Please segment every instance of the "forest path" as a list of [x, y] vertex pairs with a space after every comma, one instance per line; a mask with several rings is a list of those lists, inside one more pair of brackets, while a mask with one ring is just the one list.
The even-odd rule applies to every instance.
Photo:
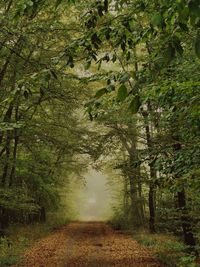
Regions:
[[24, 263], [19, 266], [26, 267], [84, 267], [104, 267], [113, 266], [124, 267], [128, 266], [139, 267], [163, 267], [160, 263], [154, 259], [151, 252], [141, 246], [129, 236], [118, 232], [112, 229], [106, 224], [99, 222], [75, 222], [56, 231], [38, 242], [26, 253]]

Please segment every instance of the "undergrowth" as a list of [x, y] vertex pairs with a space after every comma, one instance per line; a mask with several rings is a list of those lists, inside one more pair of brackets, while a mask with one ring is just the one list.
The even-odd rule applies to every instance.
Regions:
[[0, 267], [9, 266], [19, 263], [22, 259], [24, 252], [37, 241], [42, 238], [46, 236], [51, 232], [64, 225], [68, 224], [69, 220], [60, 217], [55, 215], [49, 217], [46, 223], [38, 223], [27, 225], [13, 225], [8, 228], [4, 237], [0, 237]]
[[146, 247], [147, 247], [153, 251], [156, 257], [157, 258], [168, 267], [200, 267], [200, 264], [197, 263], [195, 255], [187, 253], [187, 247], [177, 238], [173, 236], [165, 234], [151, 234], [147, 232], [143, 231], [144, 232], [138, 232], [133, 234], [134, 239], [135, 239], [141, 244]]

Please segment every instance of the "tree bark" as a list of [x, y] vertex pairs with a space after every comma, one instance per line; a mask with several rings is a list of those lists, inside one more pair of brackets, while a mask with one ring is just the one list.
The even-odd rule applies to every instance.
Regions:
[[139, 209], [137, 193], [136, 183], [135, 178], [132, 173], [132, 175], [129, 178], [130, 187], [130, 191], [131, 203], [133, 225], [137, 227], [141, 226], [143, 223]]
[[[9, 106], [4, 116], [3, 121], [4, 122], [10, 122], [13, 110], [14, 105], [13, 101], [12, 101]], [[3, 132], [0, 132], [0, 146], [2, 144], [3, 140]]]
[[[196, 252], [195, 248], [196, 244], [196, 241], [193, 234], [192, 226], [191, 221], [192, 221], [188, 213], [187, 206], [185, 189], [184, 188], [179, 192], [177, 194], [178, 205], [178, 209], [180, 213], [180, 216], [183, 234], [185, 244], [189, 246]], [[175, 142], [173, 146], [173, 148], [175, 152], [181, 150], [182, 148], [182, 146], [180, 142], [179, 141], [179, 137], [177, 136], [173, 136], [173, 138]], [[176, 173], [175, 178], [175, 179], [179, 179], [178, 175]]]
[[40, 222], [45, 222], [46, 220], [46, 212], [45, 207], [41, 207], [40, 212]]
[[188, 212], [186, 206], [186, 197], [185, 190], [180, 191], [182, 192], [178, 192], [178, 206], [181, 213], [181, 220], [185, 244], [190, 246], [195, 247], [196, 246], [196, 242], [192, 231], [191, 220], [188, 215]]
[[154, 193], [154, 186], [152, 182], [150, 182], [149, 191], [149, 216], [150, 214], [149, 219], [149, 229], [151, 233], [155, 233], [156, 232], [155, 225], [155, 208]]
[[[19, 140], [19, 133], [18, 129], [14, 129], [14, 142], [13, 155], [13, 159], [11, 171], [9, 179], [9, 186], [12, 186], [14, 177], [15, 175], [16, 165], [17, 155], [17, 151]], [[18, 119], [18, 110], [19, 112], [18, 102], [15, 110], [15, 120], [17, 123]]]
[[142, 115], [143, 115], [145, 123], [145, 129], [146, 135], [147, 145], [149, 152], [149, 157], [150, 161], [149, 166], [150, 170], [150, 174], [149, 193], [148, 199], [149, 209], [149, 229], [151, 233], [155, 233], [156, 232], [155, 223], [155, 194], [156, 188], [155, 190], [155, 185], [154, 181], [156, 177], [156, 172], [154, 166], [154, 160], [152, 157], [152, 141], [149, 124], [148, 119], [148, 112], [144, 111], [143, 111]]
[[3, 172], [1, 180], [1, 185], [4, 186], [5, 186], [8, 174], [9, 168], [10, 152], [10, 148], [11, 138], [10, 131], [7, 131], [6, 147], [6, 160], [3, 170]]
[[[130, 164], [128, 167], [128, 175], [130, 186], [130, 194], [132, 211], [133, 221], [134, 226], [139, 227], [144, 224], [142, 213], [143, 210], [141, 210], [140, 200], [138, 196], [139, 193], [138, 190], [137, 186], [138, 182], [138, 178], [140, 175], [140, 166], [134, 167], [132, 166], [135, 161], [135, 155], [132, 154], [130, 157]], [[135, 152], [136, 154], [136, 151]]]

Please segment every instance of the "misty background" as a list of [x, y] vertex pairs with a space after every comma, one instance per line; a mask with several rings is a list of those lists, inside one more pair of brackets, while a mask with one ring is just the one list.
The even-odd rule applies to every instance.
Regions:
[[104, 220], [108, 219], [112, 212], [111, 209], [111, 195], [109, 191], [109, 187], [107, 184], [107, 176], [104, 174], [94, 169], [89, 169], [88, 173], [84, 176], [85, 181], [85, 185], [80, 188], [79, 189], [79, 195], [77, 200], [75, 204], [77, 212], [79, 213], [79, 219], [85, 221], [95, 221]]

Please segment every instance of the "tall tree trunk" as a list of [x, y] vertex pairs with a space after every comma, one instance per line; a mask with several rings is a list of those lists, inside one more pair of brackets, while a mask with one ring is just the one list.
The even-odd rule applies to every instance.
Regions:
[[138, 178], [138, 190], [139, 200], [140, 210], [142, 221], [145, 222], [145, 216], [144, 212], [145, 214], [144, 209], [145, 211], [144, 207], [144, 203], [142, 193], [142, 186], [141, 175], [139, 175]]
[[6, 160], [3, 168], [3, 172], [1, 180], [1, 185], [4, 186], [6, 185], [8, 173], [9, 172], [9, 168], [10, 152], [11, 136], [11, 135], [10, 131], [7, 131], [6, 147]]
[[130, 193], [132, 212], [132, 218], [134, 226], [139, 227], [143, 225], [144, 223], [140, 202], [138, 188], [137, 186], [138, 182], [138, 178], [140, 175], [140, 166], [134, 167], [133, 168], [133, 163], [136, 161], [135, 156], [136, 150], [135, 153], [131, 155], [130, 160], [130, 164], [128, 168], [128, 174], [130, 186]]
[[[14, 45], [13, 48], [8, 48], [10, 49], [10, 53], [1, 69], [0, 70], [0, 88], [1, 86], [3, 81], [8, 67], [11, 61], [13, 54], [19, 53], [17, 52], [20, 51], [22, 47], [21, 44], [22, 36], [20, 36]], [[2, 42], [1, 45], [4, 45]], [[16, 66], [15, 67], [16, 69]]]
[[[187, 208], [186, 195], [184, 187], [180, 192], [177, 193], [178, 207], [180, 214], [181, 223], [182, 227], [183, 235], [185, 244], [191, 247], [193, 251], [194, 249], [195, 251], [196, 241], [197, 240], [195, 240], [192, 228], [192, 219], [189, 215]], [[182, 148], [181, 144], [179, 141], [179, 137], [177, 136], [173, 136], [173, 138], [175, 142], [173, 146], [173, 148], [175, 152], [181, 150]], [[179, 179], [178, 175], [176, 173], [175, 178], [175, 179]]]
[[11, 54], [7, 59], [3, 66], [2, 67], [0, 71], [0, 88], [2, 83], [7, 70], [7, 68], [10, 62], [12, 53]]
[[136, 184], [136, 180], [134, 175], [133, 173], [130, 177], [129, 175], [130, 191], [131, 205], [132, 217], [133, 225], [136, 227], [138, 227], [142, 225], [143, 223], [141, 216], [141, 214], [139, 210], [138, 195]]
[[[156, 190], [154, 181], [155, 181], [156, 176], [156, 172], [154, 166], [155, 159], [152, 158], [152, 141], [150, 129], [148, 119], [148, 113], [147, 111], [143, 111], [142, 114], [144, 118], [145, 125], [145, 129], [146, 135], [147, 145], [149, 152], [150, 164], [149, 162], [150, 173], [149, 192], [148, 200], [149, 202], [149, 228], [150, 232], [154, 233], [156, 231], [155, 226], [155, 196]], [[149, 110], [149, 107], [148, 108]]]
[[15, 128], [14, 133], [14, 144], [13, 153], [12, 166], [9, 179], [9, 186], [12, 186], [14, 177], [15, 175], [16, 165], [17, 153], [17, 149], [19, 141], [18, 131]]
[[3, 207], [0, 207], [0, 236], [6, 235], [5, 234], [5, 229], [8, 227], [9, 223], [9, 214], [7, 210]]
[[45, 222], [46, 220], [46, 212], [45, 207], [41, 207], [40, 212], [39, 210], [40, 214], [40, 219], [39, 217], [40, 221], [41, 222]]
[[156, 232], [155, 225], [155, 207], [154, 192], [154, 186], [152, 182], [150, 182], [149, 191], [149, 196], [148, 200], [149, 204], [149, 229], [151, 233], [155, 233]]
[[[15, 175], [16, 165], [17, 155], [17, 151], [19, 140], [19, 131], [18, 129], [14, 129], [14, 143], [12, 165], [11, 171], [9, 179], [9, 186], [12, 186], [13, 180]], [[17, 102], [16, 106], [17, 104], [15, 111], [15, 120], [16, 122], [18, 121], [18, 117], [19, 107]]]
[[124, 181], [123, 179], [124, 184], [123, 195], [123, 209], [125, 218], [129, 217], [128, 216], [128, 212], [129, 200], [129, 195], [128, 191], [129, 193], [128, 183], [128, 179], [126, 175], [124, 175]]
[[[14, 104], [14, 102], [12, 101], [9, 106], [4, 116], [3, 121], [4, 122], [10, 122], [12, 115]], [[2, 144], [3, 140], [3, 132], [0, 132], [0, 145]], [[6, 151], [6, 146], [5, 149]]]
[[[12, 136], [11, 137], [11, 132], [8, 130], [6, 134], [6, 143], [5, 145], [6, 159], [3, 170], [3, 172], [1, 180], [1, 185], [4, 186], [5, 186], [8, 173], [9, 169], [10, 151], [10, 147]], [[9, 106], [7, 111], [4, 117], [4, 122], [10, 122], [11, 120], [12, 115], [13, 111], [14, 104], [13, 101], [12, 101]], [[2, 143], [3, 139], [3, 133], [1, 133], [0, 136], [0, 144]]]
[[191, 220], [192, 219], [188, 216], [188, 212], [186, 206], [186, 199], [185, 190], [180, 191], [182, 192], [178, 192], [178, 204], [179, 210], [181, 214], [181, 220], [185, 244], [189, 245], [190, 246], [194, 247], [196, 246], [196, 242], [192, 231]]

